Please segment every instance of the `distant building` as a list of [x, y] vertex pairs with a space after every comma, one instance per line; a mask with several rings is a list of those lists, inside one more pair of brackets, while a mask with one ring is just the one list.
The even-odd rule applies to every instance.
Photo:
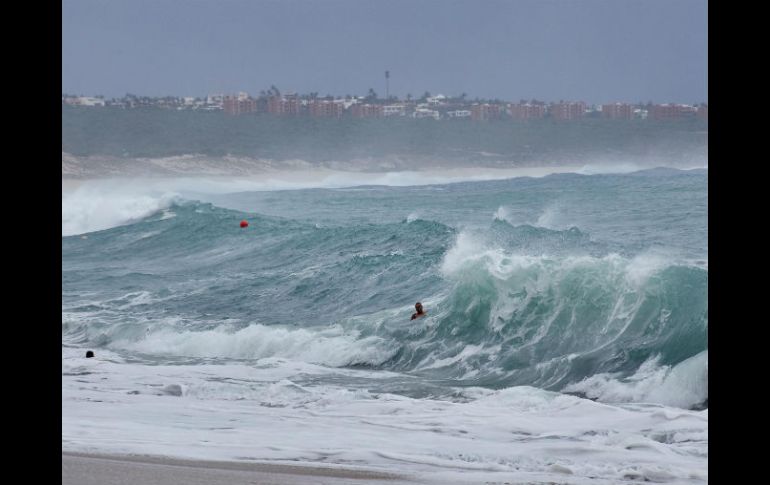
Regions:
[[358, 103], [354, 104], [350, 107], [351, 116], [355, 118], [380, 118], [384, 116], [384, 110], [382, 105], [362, 104]]
[[299, 97], [295, 94], [288, 94], [283, 96], [271, 96], [268, 100], [267, 107], [268, 113], [278, 115], [299, 115], [301, 103]]
[[282, 102], [282, 98], [278, 96], [272, 96], [268, 98], [268, 107], [267, 109], [268, 113], [276, 115], [278, 114], [282, 114], [283, 112]]
[[558, 120], [570, 120], [582, 118], [585, 114], [586, 110], [586, 103], [582, 102], [568, 102], [552, 103], [549, 110], [552, 118]]
[[387, 105], [383, 106], [383, 116], [387, 117], [392, 116], [404, 116], [406, 113], [406, 106], [399, 104], [397, 105]]
[[474, 121], [482, 121], [498, 119], [501, 117], [501, 109], [499, 105], [493, 104], [488, 104], [475, 104], [471, 106], [471, 119]]
[[663, 104], [661, 105], [653, 105], [648, 115], [648, 119], [659, 120], [666, 120], [681, 119], [687, 117], [691, 117], [697, 115], [697, 109], [693, 106], [678, 104]]
[[470, 118], [472, 114], [470, 110], [453, 110], [455, 111], [450, 111], [446, 112], [447, 117], [452, 118]]
[[105, 101], [103, 98], [97, 97], [75, 96], [77, 97], [63, 97], [62, 101], [66, 104], [76, 106], [105, 106]]
[[617, 119], [624, 119], [629, 120], [633, 118], [634, 108], [630, 104], [622, 103], [616, 103], [612, 104], [608, 104], [602, 105], [601, 110], [602, 118]]
[[510, 116], [514, 119], [520, 120], [537, 119], [545, 117], [545, 106], [541, 104], [520, 103], [510, 105], [509, 110]]
[[438, 94], [438, 95], [426, 98], [426, 103], [431, 106], [436, 106], [445, 104], [446, 100], [446, 96], [442, 95], [443, 94]]
[[418, 108], [412, 113], [412, 117], [417, 118], [432, 118], [436, 120], [440, 118], [439, 112], [435, 110], [431, 110], [426, 108]]
[[272, 96], [268, 98], [268, 113], [275, 115], [283, 114], [283, 110], [282, 99], [280, 96]]
[[353, 97], [349, 98], [345, 98], [338, 100], [343, 106], [344, 110], [346, 110], [346, 111], [352, 106], [358, 103], [359, 102], [357, 98]]
[[223, 104], [224, 96], [223, 94], [211, 94], [206, 97], [206, 104], [211, 105], [219, 105], [221, 106]]
[[226, 114], [237, 115], [255, 112], [257, 111], [257, 100], [250, 98], [242, 99], [240, 97], [229, 96], [225, 96], [223, 100], [223, 108]]
[[116, 99], [112, 99], [108, 100], [105, 102], [105, 106], [112, 107], [121, 108], [125, 109], [126, 105], [122, 100]]
[[343, 100], [324, 100], [312, 99], [308, 104], [308, 111], [309, 115], [314, 117], [337, 118], [341, 117], [344, 112], [344, 104]]

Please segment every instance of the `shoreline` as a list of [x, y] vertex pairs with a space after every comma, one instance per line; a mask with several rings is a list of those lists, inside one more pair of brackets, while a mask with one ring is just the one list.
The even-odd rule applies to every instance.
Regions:
[[198, 484], [263, 485], [283, 484], [288, 485], [310, 484], [371, 485], [401, 485], [426, 483], [407, 476], [366, 469], [351, 468], [338, 465], [322, 466], [226, 461], [195, 460], [148, 455], [126, 455], [62, 451], [62, 485], [121, 484], [194, 485]]

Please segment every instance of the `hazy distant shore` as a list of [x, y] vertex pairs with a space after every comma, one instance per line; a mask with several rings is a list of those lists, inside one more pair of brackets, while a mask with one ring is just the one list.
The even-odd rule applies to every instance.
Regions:
[[68, 177], [82, 177], [90, 174], [139, 173], [177, 174], [181, 172], [205, 175], [251, 173], [280, 169], [328, 168], [334, 170], [384, 172], [446, 167], [514, 167], [594, 163], [599, 159], [624, 163], [631, 157], [679, 162], [688, 157], [708, 158], [708, 124], [695, 120], [672, 122], [618, 121], [598, 119], [585, 119], [568, 123], [549, 120], [477, 123], [457, 121], [436, 122], [432, 120], [348, 119], [333, 120], [266, 116], [229, 116], [218, 113], [198, 113], [169, 110], [71, 109], [62, 107], [62, 173]]

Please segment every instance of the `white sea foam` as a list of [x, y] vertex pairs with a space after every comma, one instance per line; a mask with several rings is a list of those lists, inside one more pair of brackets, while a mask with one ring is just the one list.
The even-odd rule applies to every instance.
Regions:
[[[526, 387], [498, 390], [458, 389], [465, 402], [410, 398], [393, 394], [372, 392], [351, 383], [378, 379], [378, 372], [325, 368], [288, 360], [265, 359], [249, 365], [145, 365], [126, 362], [109, 350], [97, 350], [95, 358], [86, 359], [81, 349], [62, 348], [62, 448], [67, 451], [149, 454], [196, 459], [246, 461], [288, 461], [318, 465], [356, 465], [410, 475], [424, 483], [545, 482], [610, 485], [631, 480], [676, 484], [708, 483], [708, 411], [691, 411], [658, 405], [611, 405]], [[346, 385], [316, 384], [312, 376], [344, 373]], [[383, 373], [380, 378], [392, 378], [393, 373]]]
[[180, 196], [176, 192], [167, 191], [158, 193], [147, 190], [136, 190], [132, 187], [126, 187], [114, 182], [107, 182], [96, 185], [84, 184], [71, 191], [63, 191], [62, 200], [62, 236], [69, 236], [107, 229], [135, 221], [167, 208]]
[[643, 364], [633, 376], [624, 379], [612, 374], [597, 374], [565, 388], [565, 392], [580, 392], [593, 399], [597, 399], [603, 402], [651, 402], [686, 408], [699, 405], [708, 398], [708, 351], [704, 351], [674, 366], [659, 365], [659, 358], [652, 358]]
[[356, 332], [347, 332], [338, 326], [332, 326], [321, 329], [288, 328], [255, 324], [238, 330], [230, 331], [219, 328], [213, 330], [192, 332], [188, 331], [180, 332], [166, 329], [153, 332], [145, 339], [134, 341], [115, 340], [111, 345], [116, 348], [130, 349], [150, 354], [245, 359], [257, 359], [269, 357], [289, 358], [334, 367], [356, 364], [378, 365], [388, 359], [398, 350], [381, 338], [373, 336], [361, 338]]
[[170, 210], [164, 210], [162, 215], [161, 220], [165, 220], [176, 217], [176, 213]]

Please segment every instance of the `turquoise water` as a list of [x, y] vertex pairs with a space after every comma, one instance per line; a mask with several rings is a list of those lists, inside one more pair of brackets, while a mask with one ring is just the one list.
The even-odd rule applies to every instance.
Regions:
[[[707, 171], [656, 169], [627, 174], [582, 175], [563, 174], [544, 177], [407, 187], [366, 186], [341, 189], [316, 189], [208, 194], [188, 192], [160, 205], [149, 215], [109, 229], [62, 237], [62, 345], [115, 351], [129, 361], [147, 363], [255, 363], [263, 358], [275, 357], [333, 367], [365, 368], [383, 372], [381, 381], [349, 384], [417, 397], [451, 395], [457, 387], [476, 386], [497, 389], [521, 384], [602, 398], [601, 385], [635, 385], [649, 369], [672, 369], [707, 352], [708, 304], [708, 238]], [[429, 315], [413, 322], [409, 320], [415, 301], [422, 301]], [[689, 365], [690, 381], [703, 377], [705, 367]], [[698, 401], [707, 400], [707, 387], [696, 393]], [[239, 222], [245, 219], [250, 227], [241, 230]]]

